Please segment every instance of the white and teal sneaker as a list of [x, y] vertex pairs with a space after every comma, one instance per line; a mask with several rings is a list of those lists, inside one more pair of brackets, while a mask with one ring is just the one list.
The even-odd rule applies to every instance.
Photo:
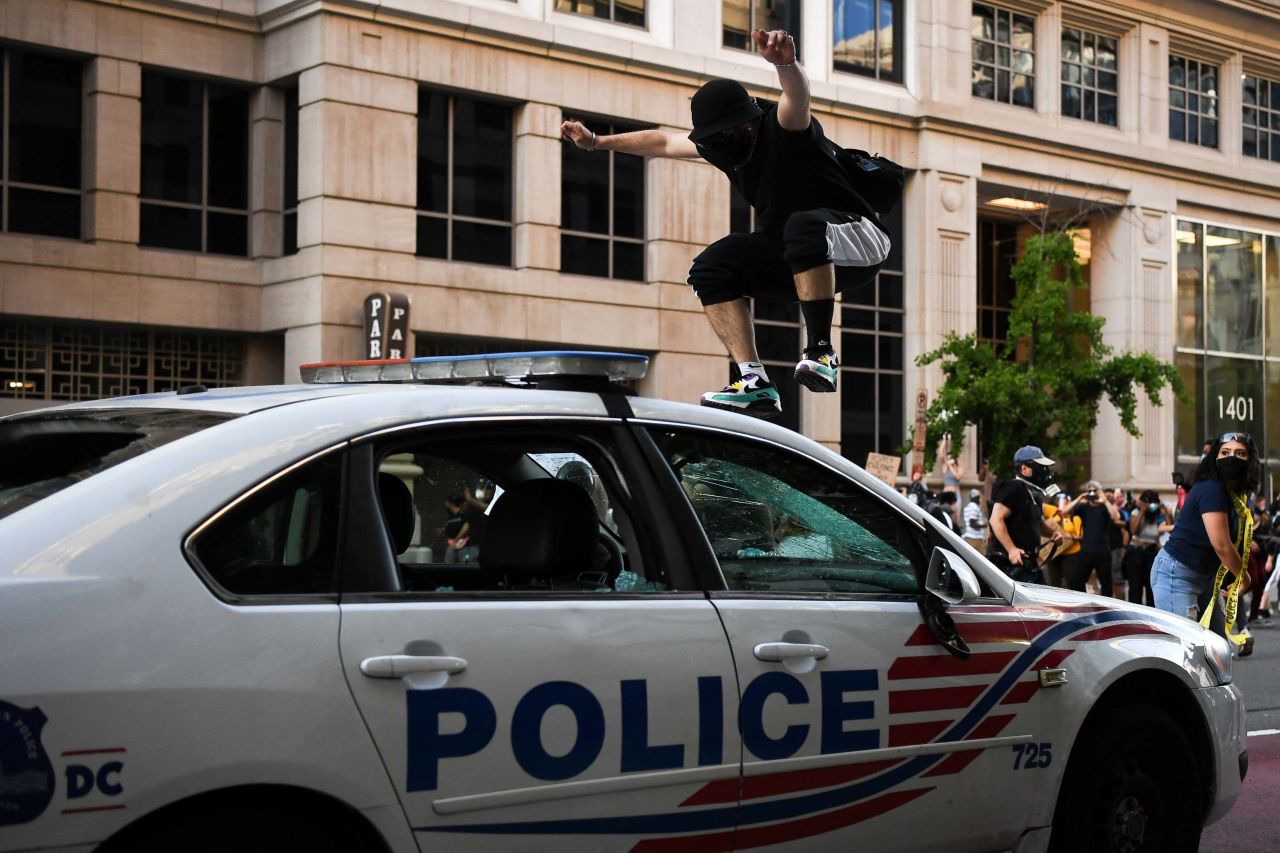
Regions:
[[728, 385], [720, 391], [704, 393], [699, 400], [701, 405], [723, 410], [732, 411], [766, 419], [778, 416], [781, 412], [780, 397], [776, 387], [768, 381], [753, 373], [747, 373], [740, 379]]
[[837, 388], [839, 361], [834, 349], [827, 345], [804, 349], [802, 360], [797, 364], [794, 375], [797, 381], [811, 391], [820, 392], [834, 392]]

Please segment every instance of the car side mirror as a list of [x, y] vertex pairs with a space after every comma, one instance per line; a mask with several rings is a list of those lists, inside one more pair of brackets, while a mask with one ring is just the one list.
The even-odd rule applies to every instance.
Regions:
[[936, 547], [932, 553], [925, 583], [926, 592], [948, 604], [968, 603], [977, 600], [981, 594], [979, 582], [971, 567], [957, 553], [941, 547]]
[[949, 653], [962, 660], [968, 660], [971, 654], [970, 648], [960, 635], [947, 609], [947, 605], [971, 602], [980, 596], [981, 591], [975, 574], [959, 555], [947, 549], [936, 547], [932, 554], [923, 593], [918, 600], [918, 606], [925, 624], [937, 643]]

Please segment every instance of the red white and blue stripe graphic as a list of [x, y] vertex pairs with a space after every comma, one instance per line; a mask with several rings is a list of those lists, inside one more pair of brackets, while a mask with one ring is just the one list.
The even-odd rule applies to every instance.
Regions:
[[[648, 814], [417, 827], [416, 831], [516, 835], [620, 835], [659, 836], [636, 844], [632, 850], [713, 851], [756, 847], [811, 837], [862, 822], [902, 806], [934, 790], [940, 777], [959, 773], [982, 753], [980, 748], [789, 771], [710, 782], [672, 811]], [[887, 670], [889, 714], [888, 747], [996, 738], [1016, 717], [1018, 706], [1027, 703], [1039, 688], [1038, 671], [1059, 666], [1075, 649], [1057, 645], [1165, 632], [1131, 613], [1101, 605], [951, 608], [962, 636], [975, 650], [967, 662], [947, 654], [919, 653], [922, 647], [937, 647], [927, 628], [921, 624], [906, 640], [904, 653]], [[948, 679], [948, 687], [929, 687], [934, 679]]]

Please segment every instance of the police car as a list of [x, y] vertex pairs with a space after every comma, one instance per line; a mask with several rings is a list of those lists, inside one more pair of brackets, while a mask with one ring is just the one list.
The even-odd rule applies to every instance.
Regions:
[[1014, 583], [925, 513], [847, 460], [790, 431], [738, 415], [630, 395], [646, 360], [621, 354], [540, 353], [304, 366], [306, 385], [174, 392], [82, 403], [0, 419], [0, 850], [722, 850], [755, 848], [986, 851], [1195, 849], [1201, 827], [1227, 813], [1247, 767], [1243, 710], [1226, 643], [1187, 620], [1117, 601]]

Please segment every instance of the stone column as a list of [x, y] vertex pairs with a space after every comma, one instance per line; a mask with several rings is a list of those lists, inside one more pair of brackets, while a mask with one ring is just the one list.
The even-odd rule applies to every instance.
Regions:
[[1151, 152], [1152, 158], [1159, 158], [1159, 152], [1169, 148], [1168, 88], [1168, 36], [1166, 31], [1159, 26], [1143, 23], [1138, 26], [1137, 48], [1139, 52], [1139, 139], [1144, 148]]
[[279, 257], [283, 252], [282, 234], [284, 135], [284, 91], [270, 87], [258, 87], [252, 92], [250, 100], [250, 166], [251, 184], [250, 197], [251, 219], [250, 253], [252, 258]]
[[515, 241], [515, 269], [538, 269], [556, 271], [560, 269], [561, 155], [559, 133], [561, 110], [558, 106], [538, 103], [527, 103], [516, 114], [515, 171], [517, 178], [514, 203]]
[[[1103, 329], [1104, 342], [1118, 352], [1145, 352], [1167, 362], [1174, 358], [1173, 293], [1170, 264], [1173, 242], [1171, 210], [1176, 202], [1172, 190], [1145, 194], [1138, 204], [1109, 215], [1094, 217], [1091, 271], [1092, 312], [1108, 321]], [[1099, 408], [1098, 425], [1093, 435], [1092, 466], [1094, 477], [1132, 488], [1155, 487], [1167, 491], [1174, 460], [1174, 406], [1181, 405], [1166, 391], [1160, 407], [1155, 406], [1139, 391], [1136, 423], [1143, 435], [1135, 440], [1122, 428], [1118, 412], [1104, 399]]]
[[299, 83], [299, 206], [298, 247], [330, 245], [413, 254], [416, 248], [417, 84], [405, 78], [322, 64], [302, 73]]
[[1235, 163], [1243, 163], [1242, 142], [1243, 137], [1242, 126], [1243, 91], [1242, 77], [1244, 72], [1242, 54], [1236, 53], [1220, 63], [1218, 82], [1218, 145], [1224, 156]]
[[915, 53], [921, 100], [955, 104], [966, 104], [972, 96], [972, 52], [971, 21], [972, 7], [970, 3], [948, 2], [944, 3], [914, 3], [917, 16], [917, 40]]
[[96, 56], [88, 62], [85, 75], [83, 179], [83, 237], [89, 241], [137, 244], [139, 237], [140, 150], [141, 128], [141, 67], [138, 63]]
[[[914, 421], [916, 394], [923, 387], [931, 401], [944, 380], [937, 364], [926, 368], [914, 367], [916, 357], [941, 345], [948, 331], [963, 335], [976, 329], [977, 277], [976, 216], [977, 196], [976, 178], [964, 173], [972, 170], [955, 159], [946, 168], [924, 171], [913, 177], [907, 186], [904, 201], [907, 222], [919, 222], [910, 232], [904, 259], [907, 313], [904, 346], [904, 424]], [[966, 440], [961, 462], [967, 474], [978, 471], [975, 435], [972, 430]], [[941, 477], [940, 466], [935, 476]]]
[[287, 329], [284, 337], [283, 370], [285, 383], [295, 383], [300, 381], [298, 371], [300, 365], [314, 362], [343, 360], [362, 357], [362, 327], [318, 323], [313, 325], [297, 326]]
[[[417, 152], [417, 83], [406, 78], [330, 65], [320, 65], [302, 72], [299, 83], [298, 249], [317, 246], [343, 247], [343, 264], [366, 262], [369, 269], [381, 268], [397, 253], [411, 260], [416, 248]], [[285, 344], [286, 373], [302, 362], [359, 358], [362, 320], [358, 301], [338, 314], [323, 313], [320, 324], [287, 328]], [[323, 274], [302, 281], [303, 293], [290, 293], [290, 299], [321, 305], [330, 286]]]
[[1035, 109], [1038, 114], [1058, 115], [1061, 111], [1061, 46], [1062, 14], [1060, 5], [1054, 4], [1035, 17]]
[[646, 276], [650, 287], [657, 288], [660, 352], [651, 363], [650, 375], [642, 387], [644, 393], [668, 399], [694, 401], [705, 391], [722, 386], [726, 382], [728, 356], [703, 315], [702, 307], [685, 281], [692, 258], [707, 245], [729, 233], [729, 184], [719, 171], [699, 161], [650, 158], [646, 163]]

